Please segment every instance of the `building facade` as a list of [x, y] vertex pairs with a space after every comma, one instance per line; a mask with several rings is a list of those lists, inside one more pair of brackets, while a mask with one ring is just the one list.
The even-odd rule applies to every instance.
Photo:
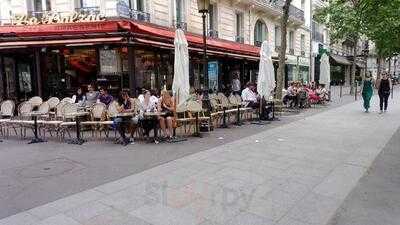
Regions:
[[[200, 88], [204, 86], [201, 56], [202, 17], [197, 11], [197, 0], [1, 0], [0, 5], [0, 55], [2, 94], [3, 98], [14, 98], [23, 99], [32, 95], [39, 94], [46, 96], [68, 94], [80, 86], [93, 82], [97, 82], [112, 89], [128, 88], [133, 89], [139, 88], [158, 89], [165, 85], [170, 87], [173, 77], [173, 31], [179, 27], [187, 32], [190, 50], [190, 82], [193, 87]], [[264, 40], [268, 41], [273, 51], [273, 56], [277, 58], [280, 45], [280, 19], [282, 15], [283, 0], [266, 1], [262, 0], [213, 0], [207, 19], [207, 42], [209, 49], [208, 62], [210, 88], [220, 91], [228, 89], [232, 76], [239, 74], [243, 85], [248, 81], [256, 81], [258, 71], [258, 48]], [[290, 9], [286, 73], [288, 80], [301, 80], [305, 82], [310, 80], [309, 68], [311, 45], [310, 33], [311, 29], [311, 0], [294, 0]], [[82, 15], [82, 19], [74, 18]]]

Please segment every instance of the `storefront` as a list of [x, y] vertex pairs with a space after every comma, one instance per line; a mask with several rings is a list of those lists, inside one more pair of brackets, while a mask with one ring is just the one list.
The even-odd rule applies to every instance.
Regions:
[[[119, 89], [125, 88], [131, 90], [132, 94], [136, 94], [136, 90], [143, 88], [160, 90], [165, 87], [170, 89], [173, 81], [174, 49], [173, 40], [175, 30], [146, 23], [123, 19], [109, 20], [94, 17], [93, 21], [77, 21], [65, 23], [40, 24], [20, 23], [16, 25], [0, 26], [0, 73], [1, 97], [21, 101], [25, 100], [32, 96], [37, 95], [44, 97], [55, 96], [62, 97], [72, 95], [78, 87], [83, 87], [94, 82], [97, 86], [105, 86], [115, 95]], [[208, 67], [210, 87], [216, 91], [228, 89], [234, 75], [239, 74], [243, 84], [254, 79], [258, 65], [259, 48], [254, 46], [216, 39], [207, 39], [209, 63]], [[190, 83], [193, 88], [203, 88], [202, 44], [202, 37], [194, 34], [187, 33], [190, 58]]]
[[301, 83], [305, 83], [309, 82], [309, 59], [304, 57], [298, 56], [289, 55], [287, 56], [286, 65], [286, 76], [285, 81], [286, 79], [286, 84], [291, 81], [300, 81]]

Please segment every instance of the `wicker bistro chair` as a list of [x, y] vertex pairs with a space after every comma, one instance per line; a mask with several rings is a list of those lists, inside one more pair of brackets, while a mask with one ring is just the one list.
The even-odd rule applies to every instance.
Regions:
[[[189, 130], [190, 130], [190, 125], [193, 120], [194, 119], [190, 117], [188, 113], [188, 110], [187, 103], [183, 104], [180, 104], [180, 105], [176, 107], [176, 109], [174, 113], [175, 121], [175, 128], [183, 127], [184, 131], [184, 134], [187, 134], [188, 130]], [[188, 125], [189, 127], [189, 129], [188, 129]]]
[[64, 122], [63, 111], [64, 106], [68, 103], [66, 102], [59, 102], [55, 107], [54, 116], [49, 118], [49, 120], [47, 120], [43, 121], [42, 126], [43, 131], [45, 136], [47, 130], [50, 134], [50, 136], [53, 136], [52, 132], [55, 132], [56, 136], [59, 137], [59, 132], [60, 134], [61, 129], [60, 125]]
[[62, 99], [61, 102], [70, 103], [74, 103], [72, 98], [68, 97], [66, 97]]
[[204, 111], [202, 107], [202, 104], [196, 101], [190, 101], [187, 103], [187, 107], [190, 114], [191, 118], [193, 118], [194, 126], [195, 128], [195, 132], [198, 133], [200, 132], [200, 124], [207, 123], [208, 131], [210, 131], [211, 123], [211, 118], [210, 116], [206, 116]]
[[18, 135], [17, 129], [19, 129], [21, 138], [22, 138], [27, 135], [26, 134], [26, 129], [29, 128], [33, 128], [33, 120], [31, 120], [30, 116], [29, 116], [32, 111], [33, 107], [31, 103], [29, 101], [25, 101], [18, 105], [18, 116], [13, 118], [9, 121], [6, 123], [10, 124], [8, 126], [14, 130], [15, 134], [15, 135], [19, 136]]
[[218, 93], [217, 97], [221, 105], [223, 113], [222, 116], [223, 123], [222, 121], [222, 127], [226, 127], [227, 126], [227, 122], [226, 120], [230, 121], [231, 120], [231, 116], [238, 111], [234, 108], [236, 107], [230, 103], [228, 98], [222, 93]]
[[56, 107], [60, 102], [60, 100], [56, 97], [52, 97], [48, 99], [47, 102], [49, 105], [49, 113], [52, 117], [53, 116], [55, 115], [55, 111]]
[[78, 111], [78, 107], [76, 104], [72, 103], [65, 103], [65, 104], [62, 109], [62, 114], [63, 122], [59, 125], [60, 127], [61, 138], [65, 139], [65, 133], [68, 133], [69, 138], [71, 138], [71, 133], [70, 135], [69, 129], [76, 126], [76, 123], [74, 122], [75, 118], [73, 117], [67, 116], [70, 114], [77, 113]]
[[27, 101], [32, 105], [33, 109], [35, 109], [40, 106], [43, 102], [42, 98], [38, 96], [35, 96], [31, 98]]
[[100, 135], [98, 136], [102, 136], [101, 135], [102, 122], [106, 120], [106, 113], [107, 107], [105, 104], [101, 103], [95, 103], [93, 106], [93, 107], [90, 114], [90, 121], [81, 122], [81, 125], [84, 126], [91, 126], [92, 137], [96, 136], [96, 131], [100, 131]]
[[[113, 119], [116, 114], [118, 114], [118, 103], [115, 101], [114, 101], [110, 103], [106, 111], [106, 118], [104, 121], [100, 121], [100, 125], [103, 126], [103, 129], [106, 137], [108, 138], [109, 136], [109, 131], [111, 127], [111, 130], [114, 130], [114, 135], [116, 138], [116, 129], [113, 127], [114, 123]], [[101, 137], [101, 133], [100, 131], [100, 135]]]
[[[252, 119], [252, 116], [255, 110], [250, 107], [246, 107], [247, 103], [243, 101], [240, 95], [231, 95], [229, 98], [230, 101], [234, 102], [236, 107], [238, 107], [238, 109], [243, 116], [247, 119]], [[235, 100], [236, 98], [236, 102]]]
[[7, 101], [3, 101], [0, 106], [0, 134], [3, 136], [9, 135], [9, 123], [8, 123], [14, 115], [15, 105], [15, 103], [14, 102], [10, 100], [5, 100]]

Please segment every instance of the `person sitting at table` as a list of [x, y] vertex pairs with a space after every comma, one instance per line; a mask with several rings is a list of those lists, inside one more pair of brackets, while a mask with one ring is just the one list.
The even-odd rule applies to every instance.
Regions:
[[84, 93], [83, 92], [81, 87], [80, 86], [77, 90], [76, 94], [72, 96], [72, 100], [73, 102], [78, 104], [80, 105], [84, 105], [86, 100], [86, 97]]
[[151, 95], [150, 99], [157, 107], [158, 101], [159, 103], [159, 98], [157, 93], [159, 92], [155, 89], [151, 89], [153, 90], [150, 90]]
[[86, 94], [86, 104], [87, 106], [91, 106], [95, 103], [96, 103], [99, 96], [99, 92], [95, 90], [95, 86], [93, 84], [89, 84], [91, 85], [88, 85], [88, 92]]
[[144, 93], [144, 98], [142, 102], [140, 102], [140, 111], [139, 116], [143, 130], [144, 130], [144, 135], [145, 137], [149, 137], [149, 135], [150, 131], [156, 128], [157, 124], [157, 118], [152, 117], [150, 118], [145, 118], [144, 115], [146, 113], [153, 112], [157, 111], [156, 103], [155, 102], [151, 100], [151, 92], [147, 90]]
[[322, 104], [323, 104], [327, 101], [329, 101], [329, 96], [328, 92], [325, 87], [325, 84], [321, 84], [318, 87], [317, 91], [316, 89], [316, 93], [320, 98]]
[[257, 109], [259, 106], [258, 97], [255, 91], [256, 88], [254, 83], [248, 82], [245, 89], [242, 92], [242, 100], [247, 103], [247, 107], [252, 107], [250, 108]]
[[[125, 146], [129, 144], [130, 142], [130, 138], [127, 138], [125, 132], [126, 134], [126, 129], [129, 124], [130, 123], [129, 118], [121, 117], [117, 117], [113, 119], [115, 120], [114, 121], [116, 128], [122, 139], [122, 144]], [[119, 107], [117, 109], [119, 113], [124, 113], [133, 112], [132, 102], [131, 101], [128, 92], [124, 91], [121, 91], [118, 100]]]
[[98, 99], [99, 101], [107, 106], [113, 101], [113, 97], [109, 94], [107, 89], [104, 87], [103, 86], [100, 90], [100, 94]]
[[173, 134], [173, 123], [175, 107], [174, 106], [174, 98], [172, 97], [171, 96], [169, 92], [165, 90], [164, 89], [161, 93], [161, 97], [159, 101], [158, 107], [158, 111], [162, 113], [163, 113], [163, 115], [159, 117], [159, 122], [165, 138], [172, 138]]
[[289, 107], [293, 107], [294, 104], [295, 108], [298, 104], [297, 91], [296, 83], [295, 82], [291, 82], [289, 88], [288, 86], [286, 94], [283, 98], [283, 103]]

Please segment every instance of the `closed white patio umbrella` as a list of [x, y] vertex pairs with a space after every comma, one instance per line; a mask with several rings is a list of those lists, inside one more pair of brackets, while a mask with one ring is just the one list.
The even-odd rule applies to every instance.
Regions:
[[320, 76], [319, 83], [321, 84], [325, 84], [326, 88], [329, 89], [330, 89], [330, 81], [331, 83], [330, 74], [330, 69], [329, 56], [324, 52], [321, 57], [320, 64]]
[[174, 75], [172, 89], [174, 97], [175, 96], [177, 108], [181, 105], [186, 103], [186, 101], [189, 97], [189, 91], [190, 87], [189, 80], [189, 60], [188, 43], [184, 33], [181, 29], [177, 29], [175, 33], [174, 45], [175, 49], [174, 62]]
[[267, 100], [268, 100], [271, 95], [272, 91], [274, 90], [276, 85], [275, 78], [275, 69], [274, 69], [272, 60], [271, 55], [270, 47], [268, 42], [264, 41], [262, 44], [260, 52], [260, 56], [259, 71], [257, 82], [257, 90], [259, 94]]

